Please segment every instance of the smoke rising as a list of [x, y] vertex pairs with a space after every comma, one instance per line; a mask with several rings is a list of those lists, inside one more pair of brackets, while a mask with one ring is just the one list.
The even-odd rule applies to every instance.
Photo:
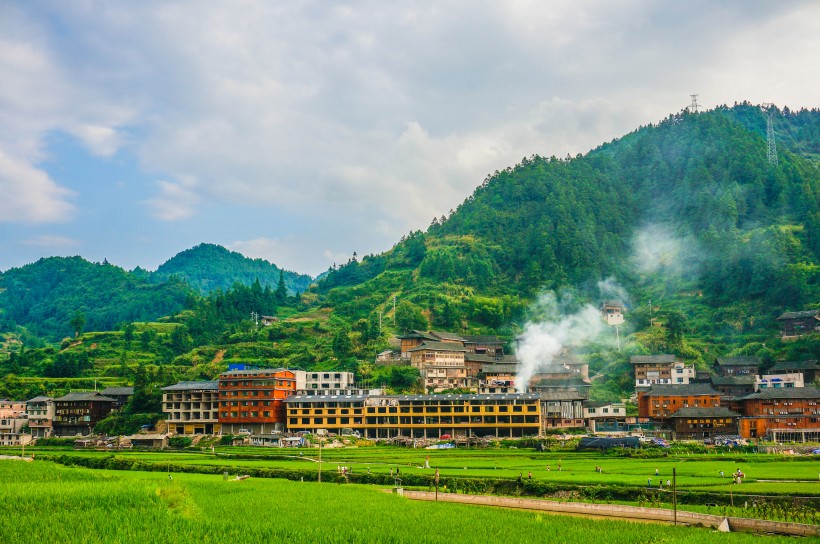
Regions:
[[650, 224], [639, 230], [635, 236], [633, 246], [632, 264], [637, 271], [644, 274], [654, 273], [660, 271], [679, 276], [697, 275], [702, 252], [696, 240], [691, 236], [677, 236], [670, 226], [659, 224]]
[[519, 336], [516, 352], [517, 357], [521, 364], [516, 379], [516, 389], [520, 392], [525, 392], [533, 375], [540, 369], [551, 366], [564, 347], [580, 345], [598, 339], [607, 328], [601, 317], [599, 310], [590, 304], [578, 306], [568, 294], [560, 299], [552, 291], [541, 295], [533, 306], [533, 319], [525, 325], [523, 333]]

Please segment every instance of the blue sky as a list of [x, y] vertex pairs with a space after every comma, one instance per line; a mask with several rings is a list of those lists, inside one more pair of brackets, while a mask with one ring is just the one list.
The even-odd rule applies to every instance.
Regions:
[[0, 1], [0, 271], [53, 255], [81, 255], [90, 260], [153, 269], [178, 252], [202, 242], [218, 243], [252, 257], [261, 257], [292, 270], [314, 275], [352, 256], [387, 250], [404, 234], [455, 208], [487, 175], [532, 155], [574, 155], [686, 107], [695, 92], [705, 107], [745, 100], [795, 108], [820, 106], [820, 77], [815, 67], [820, 46], [820, 2], [509, 1], [505, 2], [272, 2], [265, 0], [112, 2], [108, 1], [32, 2]]

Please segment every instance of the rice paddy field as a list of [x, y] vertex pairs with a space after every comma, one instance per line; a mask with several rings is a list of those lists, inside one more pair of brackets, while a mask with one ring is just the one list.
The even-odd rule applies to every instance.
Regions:
[[[151, 542], [200, 543], [217, 542], [360, 543], [563, 542], [647, 543], [651, 542], [698, 543], [787, 542], [786, 538], [734, 533], [718, 533], [707, 529], [581, 518], [456, 504], [413, 501], [384, 492], [379, 486], [333, 484], [256, 478], [238, 481], [226, 480], [220, 475], [128, 471], [97, 470], [64, 466], [45, 461], [29, 462], [0, 460], [0, 500], [6, 514], [0, 517], [0, 542], [21, 543], [59, 542], [118, 543]], [[473, 470], [517, 470], [525, 460], [514, 455], [505, 468], [485, 467], [476, 455]], [[395, 452], [378, 470], [411, 457]], [[442, 464], [451, 457], [440, 456], [434, 459]], [[190, 462], [202, 461], [195, 456], [190, 456]]]

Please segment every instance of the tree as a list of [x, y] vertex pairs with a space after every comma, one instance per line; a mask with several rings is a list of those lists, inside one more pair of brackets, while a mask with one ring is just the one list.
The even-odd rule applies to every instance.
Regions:
[[287, 298], [287, 290], [285, 285], [283, 272], [284, 271], [280, 270], [279, 280], [274, 295], [277, 304], [281, 305], [285, 303]]
[[402, 300], [397, 306], [395, 314], [396, 324], [400, 331], [419, 330], [425, 330], [428, 326], [428, 321], [422, 313], [420, 309], [408, 300]]
[[136, 327], [133, 323], [129, 323], [124, 326], [123, 332], [123, 338], [125, 342], [126, 349], [130, 349], [131, 343], [133, 341]]
[[75, 337], [77, 337], [81, 334], [86, 323], [86, 319], [85, 315], [81, 310], [77, 310], [74, 316], [69, 323], [75, 333]]
[[352, 351], [352, 343], [347, 328], [343, 327], [338, 330], [334, 336], [332, 343], [332, 350], [335, 357], [339, 360], [347, 359]]

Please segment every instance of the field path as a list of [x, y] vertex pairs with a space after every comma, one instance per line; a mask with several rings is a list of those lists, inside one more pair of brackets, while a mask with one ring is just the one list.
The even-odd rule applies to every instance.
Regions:
[[[544, 500], [494, 496], [441, 493], [428, 492], [403, 490], [403, 496], [413, 500], [418, 500], [447, 502], [551, 512], [599, 518], [604, 517], [635, 521], [650, 521], [672, 523], [673, 511], [668, 509], [636, 507], [627, 505], [560, 502]], [[677, 515], [677, 524], [688, 525], [702, 525], [724, 531], [737, 531], [763, 533], [773, 533], [800, 536], [820, 536], [820, 527], [804, 524], [719, 516], [678, 510]]]

